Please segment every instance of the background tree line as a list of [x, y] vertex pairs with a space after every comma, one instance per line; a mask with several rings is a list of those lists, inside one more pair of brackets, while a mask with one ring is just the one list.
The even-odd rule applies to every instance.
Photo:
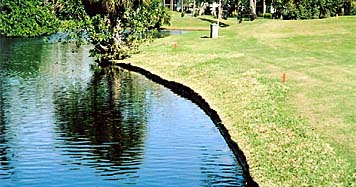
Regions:
[[[223, 13], [222, 17], [233, 17], [238, 15], [242, 17], [250, 17], [251, 20], [257, 19], [257, 15], [262, 16], [268, 15], [266, 17], [279, 19], [281, 18], [290, 20], [291, 19], [313, 19], [324, 18], [337, 15], [356, 15], [356, 0], [222, 0]], [[194, 7], [198, 7], [204, 3], [212, 4], [214, 2], [219, 3], [219, 0], [185, 0], [185, 6]], [[198, 6], [194, 6], [196, 2]], [[195, 8], [193, 8], [193, 11], [196, 11]], [[210, 7], [206, 7], [206, 8], [210, 9]], [[204, 13], [211, 11], [209, 10]]]
[[[251, 21], [255, 19], [259, 16], [263, 16], [268, 18], [283, 19], [287, 20], [298, 19], [314, 19], [325, 18], [338, 15], [356, 15], [356, 0], [223, 0], [223, 4], [225, 11], [229, 16], [234, 15], [234, 11], [240, 18], [245, 17], [249, 17]], [[269, 9], [267, 12], [267, 8]]]
[[356, 5], [354, 0], [272, 0], [272, 5], [275, 10], [274, 17], [278, 18], [282, 17], [284, 19], [307, 19], [324, 18], [337, 15], [356, 15]]

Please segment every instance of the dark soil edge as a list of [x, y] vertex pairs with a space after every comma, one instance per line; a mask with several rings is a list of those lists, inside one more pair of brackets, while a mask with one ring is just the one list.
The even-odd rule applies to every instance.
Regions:
[[199, 106], [211, 119], [218, 128], [221, 134], [224, 138], [230, 148], [233, 152], [239, 163], [242, 167], [243, 172], [246, 180], [246, 186], [257, 187], [259, 186], [252, 178], [250, 174], [249, 167], [245, 156], [243, 152], [239, 147], [237, 143], [232, 140], [230, 135], [226, 127], [222, 124], [221, 119], [215, 110], [213, 110], [207, 102], [200, 95], [190, 88], [182, 84], [173, 81], [169, 81], [144, 69], [127, 63], [115, 63], [115, 65], [121, 68], [138, 73], [153, 81], [166, 87], [175, 93], [191, 101]]

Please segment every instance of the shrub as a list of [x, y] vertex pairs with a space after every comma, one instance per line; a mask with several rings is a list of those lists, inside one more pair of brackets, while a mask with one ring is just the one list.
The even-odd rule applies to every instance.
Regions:
[[292, 0], [272, 0], [272, 5], [275, 9], [274, 17], [278, 18], [282, 15], [284, 19], [307, 19], [324, 18], [336, 15], [336, 13], [340, 13], [341, 8], [345, 9], [345, 12], [349, 12], [350, 2], [352, 1], [332, 0], [300, 0], [296, 1]]
[[[153, 38], [161, 28], [162, 24], [170, 24], [170, 14], [168, 8], [164, 7], [160, 5], [161, 1], [159, 0], [152, 0], [150, 4], [136, 8], [126, 8], [124, 14], [119, 21], [115, 13], [108, 17], [98, 15], [91, 18], [91, 22], [87, 28], [87, 32], [91, 42], [95, 47], [90, 51], [91, 55], [97, 58], [100, 65], [106, 66], [111, 64], [110, 60], [122, 60], [137, 52], [140, 45], [144, 42], [152, 40]], [[118, 21], [110, 22], [114, 18]]]
[[267, 19], [272, 19], [272, 14], [270, 13], [266, 13], [262, 16]]
[[3, 0], [0, 4], [0, 35], [4, 36], [13, 37], [32, 37], [46, 35], [51, 34], [56, 32], [59, 24], [58, 20], [53, 12], [54, 8], [50, 4], [46, 5], [40, 0], [19, 0], [15, 1], [7, 0]]
[[356, 2], [353, 2], [352, 5], [352, 9], [353, 9], [351, 14], [354, 15], [356, 15]]

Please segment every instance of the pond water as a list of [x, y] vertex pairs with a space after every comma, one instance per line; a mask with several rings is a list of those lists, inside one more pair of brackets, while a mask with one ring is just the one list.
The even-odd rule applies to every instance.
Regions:
[[158, 37], [165, 37], [175, 35], [179, 35], [191, 32], [192, 31], [178, 30], [161, 30], [160, 32], [160, 36]]
[[118, 69], [110, 69], [94, 70], [91, 66], [94, 62], [88, 55], [88, 47], [75, 48], [69, 44], [47, 44], [38, 39], [8, 39], [0, 38], [0, 181], [0, 186], [172, 186], [244, 186], [245, 181], [241, 168], [221, 135], [208, 116], [193, 103], [176, 95], [169, 90], [148, 80], [137, 74]]

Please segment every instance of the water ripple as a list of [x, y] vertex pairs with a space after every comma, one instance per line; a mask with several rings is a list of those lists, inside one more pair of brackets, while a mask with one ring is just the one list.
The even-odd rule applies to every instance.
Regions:
[[196, 106], [190, 102], [177, 96], [168, 90], [147, 80], [136, 74], [121, 70], [104, 69], [97, 71], [89, 69], [93, 59], [88, 58], [88, 47], [74, 49], [72, 45], [46, 44], [34, 39], [25, 40], [0, 38], [0, 58], [5, 60], [1, 62], [0, 83], [0, 177], [2, 186], [174, 186], [244, 186], [244, 180], [241, 169], [229, 148], [210, 119]]

